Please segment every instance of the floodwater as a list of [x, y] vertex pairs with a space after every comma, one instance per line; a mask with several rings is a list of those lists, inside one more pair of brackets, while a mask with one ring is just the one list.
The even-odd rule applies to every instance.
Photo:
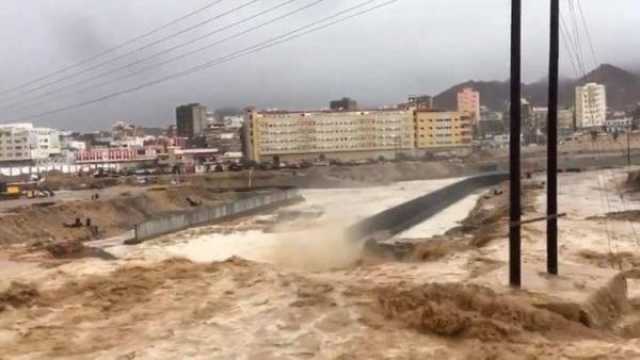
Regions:
[[438, 235], [442, 235], [465, 219], [469, 213], [475, 206], [480, 196], [478, 193], [470, 195], [446, 208], [439, 213], [423, 222], [397, 235], [395, 239], [414, 240], [429, 238]]
[[[198, 262], [219, 261], [235, 256], [255, 261], [315, 269], [344, 265], [357, 258], [362, 246], [344, 238], [344, 229], [357, 221], [408, 201], [456, 182], [461, 179], [402, 182], [380, 187], [349, 189], [302, 190], [306, 202], [287, 208], [289, 210], [320, 210], [324, 213], [319, 218], [312, 220], [297, 220], [287, 224], [287, 228], [278, 228], [269, 232], [258, 229], [232, 231], [220, 231], [219, 227], [209, 233], [205, 229], [195, 236], [186, 232], [174, 235], [172, 243], [163, 242], [162, 249], [171, 255], [185, 257]], [[400, 235], [396, 238], [411, 239], [424, 238], [443, 233], [455, 226], [464, 218], [475, 205], [478, 195], [472, 195], [447, 208], [442, 212]], [[154, 242], [150, 242], [147, 246], [155, 247]]]

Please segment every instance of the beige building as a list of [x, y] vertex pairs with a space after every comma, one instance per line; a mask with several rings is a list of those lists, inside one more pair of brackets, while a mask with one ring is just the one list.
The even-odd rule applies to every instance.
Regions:
[[384, 157], [388, 159], [395, 158], [399, 153], [410, 154], [418, 156], [428, 149], [466, 147], [471, 145], [472, 131], [470, 116], [456, 112], [417, 111], [411, 110], [387, 110], [345, 112], [341, 111], [299, 112], [260, 112], [250, 111], [246, 113], [245, 124], [243, 132], [245, 157], [250, 160], [261, 161], [271, 161], [278, 159], [283, 161], [310, 160], [325, 158], [329, 159], [352, 160]]
[[459, 113], [463, 114], [467, 114], [470, 118], [474, 126], [480, 118], [480, 93], [476, 91], [471, 88], [465, 88], [461, 91], [457, 93], [457, 109]]
[[472, 141], [472, 124], [469, 115], [456, 112], [447, 112], [417, 111], [415, 114], [415, 128], [416, 148], [419, 149], [445, 147], [449, 147], [470, 146]]
[[341, 111], [299, 112], [247, 112], [244, 130], [244, 150], [246, 158], [258, 161], [278, 158], [282, 160], [307, 158], [312, 159], [320, 157], [349, 159], [348, 158], [384, 157], [394, 156], [394, 152], [414, 148], [414, 140], [413, 111], [398, 111], [363, 111], [345, 112]]

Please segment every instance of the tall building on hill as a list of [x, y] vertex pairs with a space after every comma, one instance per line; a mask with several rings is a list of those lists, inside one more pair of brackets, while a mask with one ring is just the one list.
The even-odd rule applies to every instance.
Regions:
[[589, 83], [582, 86], [576, 87], [576, 128], [591, 128], [604, 126], [606, 119], [607, 108], [606, 93], [606, 89], [604, 85], [593, 83]]
[[204, 106], [197, 103], [192, 104], [183, 105], [176, 108], [176, 121], [177, 135], [181, 137], [185, 137], [189, 139], [192, 139], [197, 136], [203, 135], [207, 125], [207, 108]]
[[465, 88], [461, 91], [457, 93], [457, 109], [459, 113], [468, 115], [474, 126], [480, 119], [480, 93], [476, 91], [471, 88]]

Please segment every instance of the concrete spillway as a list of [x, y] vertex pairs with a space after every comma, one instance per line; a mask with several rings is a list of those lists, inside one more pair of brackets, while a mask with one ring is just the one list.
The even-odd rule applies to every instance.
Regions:
[[434, 216], [451, 205], [463, 199], [479, 189], [484, 187], [496, 185], [508, 179], [508, 173], [490, 173], [464, 179], [404, 203], [381, 212], [375, 215], [360, 221], [347, 229], [349, 238], [357, 240], [367, 240], [382, 241], [411, 228]]
[[[234, 255], [252, 260], [288, 266], [318, 269], [349, 264], [360, 255], [364, 243], [352, 241], [344, 230], [366, 224], [374, 224], [371, 228], [361, 227], [367, 231], [376, 231], [392, 228], [391, 233], [398, 233], [413, 226], [436, 227], [443, 232], [455, 226], [457, 222], [465, 217], [476, 203], [466, 198], [481, 186], [490, 184], [467, 178], [403, 182], [390, 185], [367, 188], [313, 190], [300, 190], [306, 202], [288, 207], [287, 211], [318, 209], [323, 213], [321, 217], [306, 223], [304, 219], [288, 222], [285, 226], [267, 230], [260, 226], [261, 216], [255, 216], [244, 220], [239, 224], [223, 224], [189, 230], [144, 243], [133, 251], [132, 256], [159, 257], [181, 256], [197, 261], [209, 261], [224, 260]], [[439, 211], [455, 203], [455, 214], [440, 216]], [[430, 194], [443, 194], [442, 189], [447, 196], [437, 195], [436, 203], [427, 205]], [[494, 183], [503, 178], [497, 177], [489, 183]], [[418, 216], [407, 216], [415, 212]], [[421, 223], [429, 218], [428, 223]]]

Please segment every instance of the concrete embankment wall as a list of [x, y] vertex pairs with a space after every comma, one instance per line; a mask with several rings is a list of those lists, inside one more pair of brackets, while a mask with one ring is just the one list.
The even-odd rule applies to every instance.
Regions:
[[358, 240], [371, 240], [378, 241], [387, 239], [424, 221], [456, 202], [462, 199], [481, 188], [496, 185], [509, 179], [508, 173], [496, 172], [470, 177], [448, 186], [367, 218], [354, 225], [347, 230], [350, 238]]
[[230, 217], [244, 215], [263, 210], [273, 207], [286, 205], [303, 199], [296, 189], [288, 189], [257, 195], [215, 207], [203, 208], [158, 217], [144, 222], [135, 226], [135, 238], [127, 243], [133, 244], [141, 242], [147, 239], [197, 226], [203, 225]]

